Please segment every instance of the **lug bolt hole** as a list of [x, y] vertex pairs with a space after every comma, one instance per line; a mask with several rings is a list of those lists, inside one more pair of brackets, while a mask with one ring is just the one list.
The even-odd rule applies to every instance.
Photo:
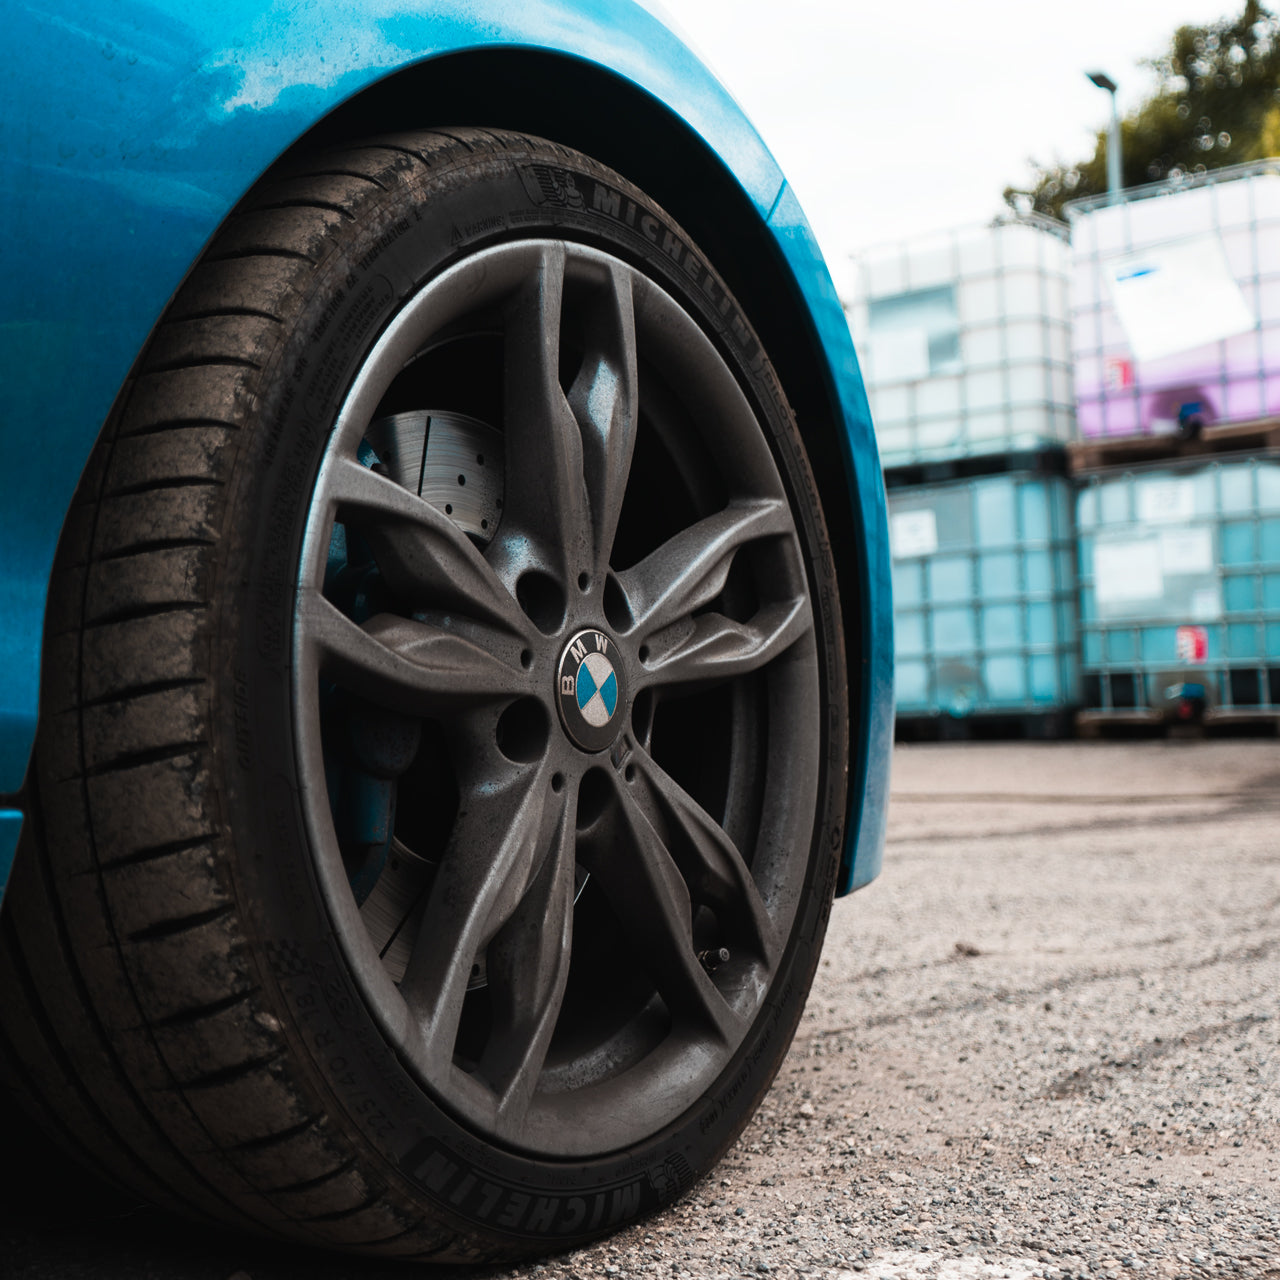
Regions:
[[551, 780], [551, 785], [554, 792], [559, 793], [564, 788], [564, 778], [562, 774], [557, 772], [553, 776]]
[[516, 597], [526, 614], [545, 635], [553, 634], [562, 624], [565, 614], [566, 600], [562, 589], [553, 578], [536, 570], [530, 570], [522, 575], [516, 584]]
[[630, 763], [625, 766], [624, 774], [626, 781], [630, 783], [634, 781], [636, 776], [636, 768], [634, 764]]
[[644, 663], [648, 661], [649, 653], [649, 647], [646, 645], [640, 645], [638, 652], [638, 657], [640, 662]]
[[637, 695], [631, 710], [632, 729], [639, 742], [647, 746], [652, 730], [652, 722], [655, 703], [652, 690], [641, 690]]
[[521, 652], [520, 661], [523, 668], [528, 669], [532, 666], [533, 654], [531, 650], [526, 649]]
[[497, 724], [496, 741], [499, 750], [507, 759], [517, 763], [532, 763], [541, 757], [546, 750], [550, 729], [547, 715], [541, 704], [533, 698], [524, 698], [513, 703], [504, 711]]
[[582, 778], [579, 787], [576, 825], [578, 830], [585, 830], [594, 825], [608, 808], [613, 794], [612, 787], [603, 769], [591, 768]]
[[585, 592], [589, 588], [591, 580], [589, 573], [583, 572], [578, 575], [578, 586], [581, 591]]
[[625, 596], [614, 574], [610, 573], [606, 575], [603, 590], [603, 607], [606, 620], [616, 631], [625, 632], [632, 627], [632, 616]]

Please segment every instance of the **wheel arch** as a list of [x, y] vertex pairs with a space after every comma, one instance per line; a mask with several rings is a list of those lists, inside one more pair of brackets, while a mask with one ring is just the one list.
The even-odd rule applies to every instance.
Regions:
[[[851, 738], [848, 827], [837, 895], [862, 887], [878, 874], [882, 853], [892, 721], [892, 646], [883, 484], [861, 378], [834, 290], [809, 228], [784, 182], [766, 218], [724, 159], [677, 112], [641, 87], [599, 65], [552, 50], [525, 48], [486, 48], [457, 52], [406, 67], [344, 102], [297, 141], [285, 155], [398, 129], [462, 124], [530, 133], [563, 144], [600, 160], [640, 187], [671, 213], [720, 270], [760, 336], [795, 412], [822, 498], [840, 585], [850, 685]], [[847, 347], [846, 384], [850, 371], [857, 386], [840, 386], [829, 354], [833, 339]], [[778, 212], [790, 213], [790, 236], [803, 242], [790, 254], [774, 219]], [[840, 331], [831, 332], [831, 314], [815, 318], [814, 303], [834, 311]], [[811, 269], [811, 279], [797, 279], [797, 265]], [[553, 81], [562, 89], [553, 96], [544, 91]]]

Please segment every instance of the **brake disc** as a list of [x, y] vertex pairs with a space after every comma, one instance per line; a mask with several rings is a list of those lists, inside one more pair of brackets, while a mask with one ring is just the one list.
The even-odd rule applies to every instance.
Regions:
[[365, 437], [382, 464], [388, 477], [415, 493], [450, 518], [482, 548], [494, 537], [501, 515], [504, 491], [504, 454], [502, 433], [478, 419], [454, 411], [407, 411], [373, 421]]

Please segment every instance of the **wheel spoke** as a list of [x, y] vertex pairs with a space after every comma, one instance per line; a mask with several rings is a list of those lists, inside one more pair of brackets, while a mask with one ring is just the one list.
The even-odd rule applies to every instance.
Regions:
[[803, 596], [760, 609], [749, 622], [741, 623], [719, 614], [703, 614], [693, 619], [684, 634], [673, 636], [671, 645], [651, 644], [643, 676], [636, 686], [660, 685], [671, 691], [685, 691], [754, 671], [774, 660], [812, 628], [812, 616], [807, 598]]
[[608, 566], [631, 465], [637, 421], [637, 366], [634, 313], [630, 273], [617, 262], [609, 265], [606, 287], [602, 288], [587, 322], [589, 348], [582, 367], [567, 397], [582, 436], [584, 472], [591, 510], [595, 574], [601, 579]]
[[316, 648], [319, 674], [355, 694], [390, 710], [425, 716], [513, 697], [528, 691], [529, 678], [522, 669], [513, 669], [475, 643], [434, 626], [389, 614], [376, 615], [361, 627], [318, 592], [309, 588], [301, 594], [299, 624], [305, 643]]
[[511, 771], [501, 786], [490, 780], [470, 791], [456, 820], [411, 951], [400, 989], [411, 1011], [422, 1023], [423, 1037], [436, 1072], [444, 1072], [450, 1066], [464, 1000], [473, 969], [483, 949], [510, 918], [539, 869], [550, 842], [545, 820], [551, 791], [550, 768], [544, 763]]
[[506, 318], [505, 399], [506, 476], [510, 479], [497, 541], [516, 562], [528, 562], [531, 542], [535, 556], [566, 588], [591, 561], [591, 535], [588, 500], [584, 478], [582, 436], [559, 378], [560, 330], [565, 264], [565, 246], [558, 242], [546, 244], [536, 268], [509, 305]]
[[446, 515], [405, 488], [349, 458], [335, 459], [327, 478], [329, 496], [336, 505], [337, 517], [358, 527], [373, 550], [379, 568], [390, 589], [416, 607], [457, 606], [462, 613], [492, 621], [518, 637], [527, 636], [529, 627], [523, 612], [468, 536]]
[[662, 833], [664, 842], [695, 897], [710, 906], [734, 943], [745, 945], [771, 970], [780, 954], [780, 942], [755, 880], [733, 841], [718, 823], [644, 751], [636, 751], [630, 758], [635, 767], [637, 803], [654, 829]]
[[530, 889], [515, 912], [489, 946], [487, 972], [493, 1004], [494, 1029], [480, 1065], [480, 1074], [493, 1085], [500, 1098], [499, 1112], [509, 1123], [518, 1122], [528, 1109], [562, 1003], [569, 972], [575, 881], [575, 838], [576, 786], [570, 786], [558, 795], [559, 810], [550, 851]]
[[786, 536], [793, 529], [786, 503], [778, 498], [730, 504], [728, 508], [681, 531], [632, 568], [617, 576], [640, 637], [646, 637], [686, 617], [715, 598], [723, 589], [738, 549], [757, 539]]
[[693, 909], [688, 886], [662, 837], [623, 783], [617, 782], [617, 802], [611, 807], [615, 830], [581, 851], [585, 866], [600, 883], [642, 965], [649, 972], [678, 1024], [690, 1024], [728, 1044], [741, 1034], [744, 1025], [705, 971], [695, 952], [692, 923]]

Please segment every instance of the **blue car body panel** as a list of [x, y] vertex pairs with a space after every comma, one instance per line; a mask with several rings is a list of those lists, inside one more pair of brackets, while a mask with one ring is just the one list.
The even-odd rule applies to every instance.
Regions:
[[868, 883], [880, 872], [887, 818], [890, 758], [893, 739], [893, 650], [891, 576], [885, 492], [865, 389], [838, 297], [810, 227], [792, 191], [785, 185], [770, 216], [770, 226], [790, 267], [813, 327], [813, 337], [827, 356], [829, 397], [838, 404], [845, 428], [839, 440], [856, 524], [859, 516], [865, 549], [860, 582], [844, 584], [843, 590], [858, 590], [862, 630], [859, 663], [850, 665], [851, 745], [850, 769], [853, 774], [853, 794], [861, 798], [861, 813], [851, 814], [850, 833], [838, 893], [847, 893]]
[[12, 864], [23, 819], [22, 811], [14, 810], [0, 810], [0, 886], [6, 883]]
[[789, 268], [800, 310], [808, 316], [834, 419], [845, 426], [840, 444], [853, 512], [863, 635], [850, 638], [859, 666], [851, 673], [854, 788], [841, 892], [863, 884], [878, 871], [883, 838], [892, 711], [891, 604], [883, 490], [866, 401], [843, 315], [815, 241], [775, 162], [725, 90], [658, 18], [629, 0], [437, 0], [428, 7], [402, 0], [349, 0], [345, 5], [231, 0], [203, 8], [171, 0], [19, 0], [10, 7], [0, 77], [5, 108], [0, 126], [0, 206], [6, 254], [0, 255], [0, 358], [8, 415], [0, 446], [0, 803], [0, 891], [20, 820], [21, 790], [35, 734], [46, 593], [56, 546], [75, 488], [104, 419], [165, 304], [222, 220], [263, 171], [319, 121], [380, 82], [480, 51], [522, 50], [595, 68], [651, 98], [689, 130], [732, 178]]

